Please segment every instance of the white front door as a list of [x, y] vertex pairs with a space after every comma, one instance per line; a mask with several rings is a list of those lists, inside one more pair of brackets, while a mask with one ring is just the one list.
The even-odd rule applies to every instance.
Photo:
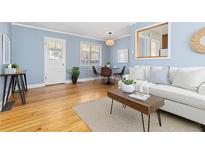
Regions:
[[62, 83], [65, 83], [66, 79], [66, 40], [54, 38], [45, 37], [44, 40], [44, 62], [45, 68], [44, 66], [45, 83], [46, 85]]

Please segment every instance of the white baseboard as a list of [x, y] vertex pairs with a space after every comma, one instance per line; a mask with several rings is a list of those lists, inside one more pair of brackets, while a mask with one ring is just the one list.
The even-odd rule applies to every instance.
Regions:
[[[28, 85], [28, 89], [37, 88], [46, 86], [45, 83], [39, 83], [37, 84], [30, 84]], [[77, 80], [79, 81], [77, 82], [84, 82], [88, 81], [95, 80], [95, 78], [81, 78]], [[66, 80], [65, 83], [72, 83], [72, 80]]]
[[[46, 86], [45, 83], [40, 83], [36, 84], [30, 84], [28, 85], [28, 89], [30, 89], [42, 87]], [[79, 81], [77, 82], [84, 82], [88, 81], [95, 80], [95, 78], [81, 78], [77, 80]], [[66, 83], [72, 83], [72, 80], [66, 80], [65, 84]]]
[[[77, 82], [84, 82], [88, 81], [95, 80], [95, 78], [81, 78], [77, 80], [79, 81]], [[72, 83], [72, 80], [66, 80], [65, 84], [66, 83]]]
[[37, 84], [30, 84], [28, 85], [28, 89], [39, 88], [40, 87], [44, 87], [45, 85], [45, 83], [39, 83]]
[[88, 81], [95, 80], [95, 78], [82, 78], [77, 80], [79, 81], [77, 82], [84, 82]]
[[65, 83], [67, 84], [68, 83], [72, 83], [72, 80], [66, 80]]

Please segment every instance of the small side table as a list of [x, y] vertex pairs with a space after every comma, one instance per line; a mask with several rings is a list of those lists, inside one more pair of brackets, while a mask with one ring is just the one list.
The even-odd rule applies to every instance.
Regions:
[[[8, 74], [0, 74], [0, 76], [4, 77], [4, 83], [3, 94], [2, 105], [2, 109], [1, 111], [3, 112], [7, 110], [8, 110], [7, 107], [9, 103], [13, 105], [14, 102], [8, 102], [8, 99], [9, 95], [11, 92], [14, 93], [16, 85], [17, 85], [18, 89], [19, 89], [20, 95], [22, 102], [23, 105], [26, 104], [25, 93], [27, 90], [27, 86], [26, 73], [24, 72], [18, 72], [20, 73]], [[10, 82], [8, 86], [8, 91], [7, 89], [7, 85], [8, 79], [10, 76]]]

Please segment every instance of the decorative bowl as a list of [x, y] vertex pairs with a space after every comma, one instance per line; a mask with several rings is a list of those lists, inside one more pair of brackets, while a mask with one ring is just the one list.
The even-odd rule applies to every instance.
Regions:
[[127, 85], [124, 83], [122, 83], [122, 91], [126, 93], [133, 93], [135, 90], [134, 84]]

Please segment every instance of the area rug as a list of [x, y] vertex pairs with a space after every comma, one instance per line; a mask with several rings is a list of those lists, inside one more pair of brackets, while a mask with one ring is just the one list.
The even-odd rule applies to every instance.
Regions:
[[[129, 107], [123, 108], [121, 104], [115, 101], [114, 100], [113, 111], [111, 115], [110, 114], [111, 99], [106, 97], [104, 98], [93, 101], [77, 105], [73, 107], [73, 109], [91, 130], [97, 132], [142, 132], [143, 128], [142, 129], [141, 113]], [[198, 124], [175, 115], [166, 112], [162, 112], [161, 115], [162, 123], [162, 127], [160, 127], [158, 123], [157, 114], [155, 113], [151, 114], [151, 118], [150, 129], [151, 132], [195, 132], [201, 131], [201, 130]], [[145, 123], [146, 128], [147, 126], [148, 116], [144, 115]]]

